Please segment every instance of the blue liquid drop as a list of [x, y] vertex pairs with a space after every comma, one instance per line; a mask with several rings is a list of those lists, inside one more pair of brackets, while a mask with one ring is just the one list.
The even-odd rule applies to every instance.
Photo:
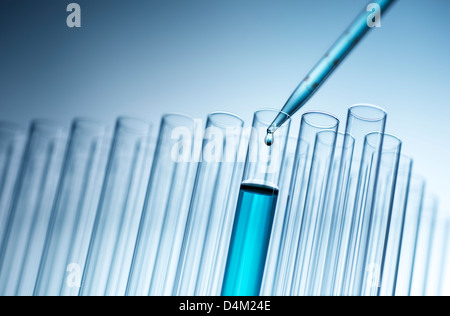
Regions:
[[265, 144], [268, 146], [272, 146], [274, 140], [273, 133], [268, 132], [265, 138]]

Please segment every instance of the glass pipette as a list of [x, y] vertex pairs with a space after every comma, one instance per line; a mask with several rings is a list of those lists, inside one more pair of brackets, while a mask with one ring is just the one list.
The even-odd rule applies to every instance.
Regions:
[[283, 125], [290, 116], [292, 117], [299, 109], [303, 107], [306, 103], [314, 94], [364, 36], [370, 29], [376, 25], [376, 11], [381, 9], [380, 13], [385, 12], [395, 0], [377, 0], [368, 5], [366, 9], [362, 12], [344, 33], [336, 42], [302, 81], [290, 97], [267, 131], [266, 144], [270, 146], [273, 140], [272, 135], [279, 127]]

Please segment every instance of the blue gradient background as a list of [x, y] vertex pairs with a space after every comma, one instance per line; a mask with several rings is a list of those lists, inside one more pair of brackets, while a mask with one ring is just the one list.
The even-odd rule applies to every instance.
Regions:
[[[183, 111], [196, 117], [205, 117], [208, 112], [222, 110], [235, 112], [250, 122], [253, 111], [262, 107], [281, 107], [297, 84], [367, 3], [362, 0], [276, 0], [161, 0], [155, 1], [79, 0], [82, 10], [82, 29], [69, 29], [66, 25], [66, 5], [72, 1], [51, 0], [27, 1], [15, 0], [9, 1], [1, 0], [0, 8], [0, 119], [18, 122], [25, 126], [31, 119], [44, 117], [60, 121], [68, 126], [72, 117], [79, 116], [96, 118], [112, 125], [116, 116], [125, 115], [140, 117], [157, 125], [162, 113]], [[389, 112], [388, 131], [404, 139], [404, 152], [415, 158], [415, 171], [428, 179], [429, 189], [440, 196], [442, 206], [450, 210], [450, 158], [450, 108], [447, 94], [450, 90], [450, 44], [449, 27], [450, 0], [399, 0], [388, 14], [382, 16], [382, 28], [374, 30], [349, 57], [335, 74], [303, 110], [323, 110], [336, 114], [344, 123], [348, 106], [357, 103], [372, 103], [385, 108]], [[294, 121], [294, 134], [298, 131], [300, 112]]]

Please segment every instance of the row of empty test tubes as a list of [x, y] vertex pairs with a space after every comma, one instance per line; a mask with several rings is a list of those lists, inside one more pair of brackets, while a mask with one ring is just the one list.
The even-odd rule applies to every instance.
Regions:
[[[350, 108], [344, 132], [340, 132], [338, 119], [324, 112], [309, 112], [303, 115], [298, 137], [290, 137], [288, 122], [278, 130], [272, 147], [264, 144], [265, 132], [278, 111], [262, 110], [255, 113], [251, 129], [244, 127], [244, 120], [233, 114], [218, 111], [207, 116], [206, 124], [183, 114], [169, 114], [162, 117], [157, 138], [149, 124], [137, 119], [119, 117], [111, 139], [104, 124], [84, 119], [75, 119], [68, 134], [59, 124], [47, 121], [34, 121], [27, 132], [10, 123], [0, 122], [0, 295], [81, 295], [85, 296], [160, 295], [278, 295], [376, 296], [449, 295], [450, 261], [450, 216], [438, 208], [438, 200], [427, 191], [425, 182], [413, 169], [413, 160], [401, 153], [402, 141], [386, 132], [387, 113], [376, 106], [357, 105]], [[251, 213], [246, 213], [242, 192], [249, 185], [272, 186], [275, 198], [264, 201]]]

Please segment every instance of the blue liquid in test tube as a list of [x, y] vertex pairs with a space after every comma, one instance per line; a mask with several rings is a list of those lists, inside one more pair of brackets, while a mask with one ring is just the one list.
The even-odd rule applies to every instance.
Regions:
[[283, 164], [290, 127], [290, 119], [288, 118], [285, 123], [270, 140], [270, 145], [266, 139], [267, 129], [276, 110], [260, 110], [255, 112], [248, 147], [246, 163], [235, 214], [234, 221], [222, 287], [222, 296], [260, 296], [265, 267], [279, 193], [280, 173]]
[[222, 296], [258, 296], [260, 291], [273, 222], [278, 196], [279, 189], [267, 185], [253, 184], [244, 182], [241, 186], [233, 230], [222, 292]]

